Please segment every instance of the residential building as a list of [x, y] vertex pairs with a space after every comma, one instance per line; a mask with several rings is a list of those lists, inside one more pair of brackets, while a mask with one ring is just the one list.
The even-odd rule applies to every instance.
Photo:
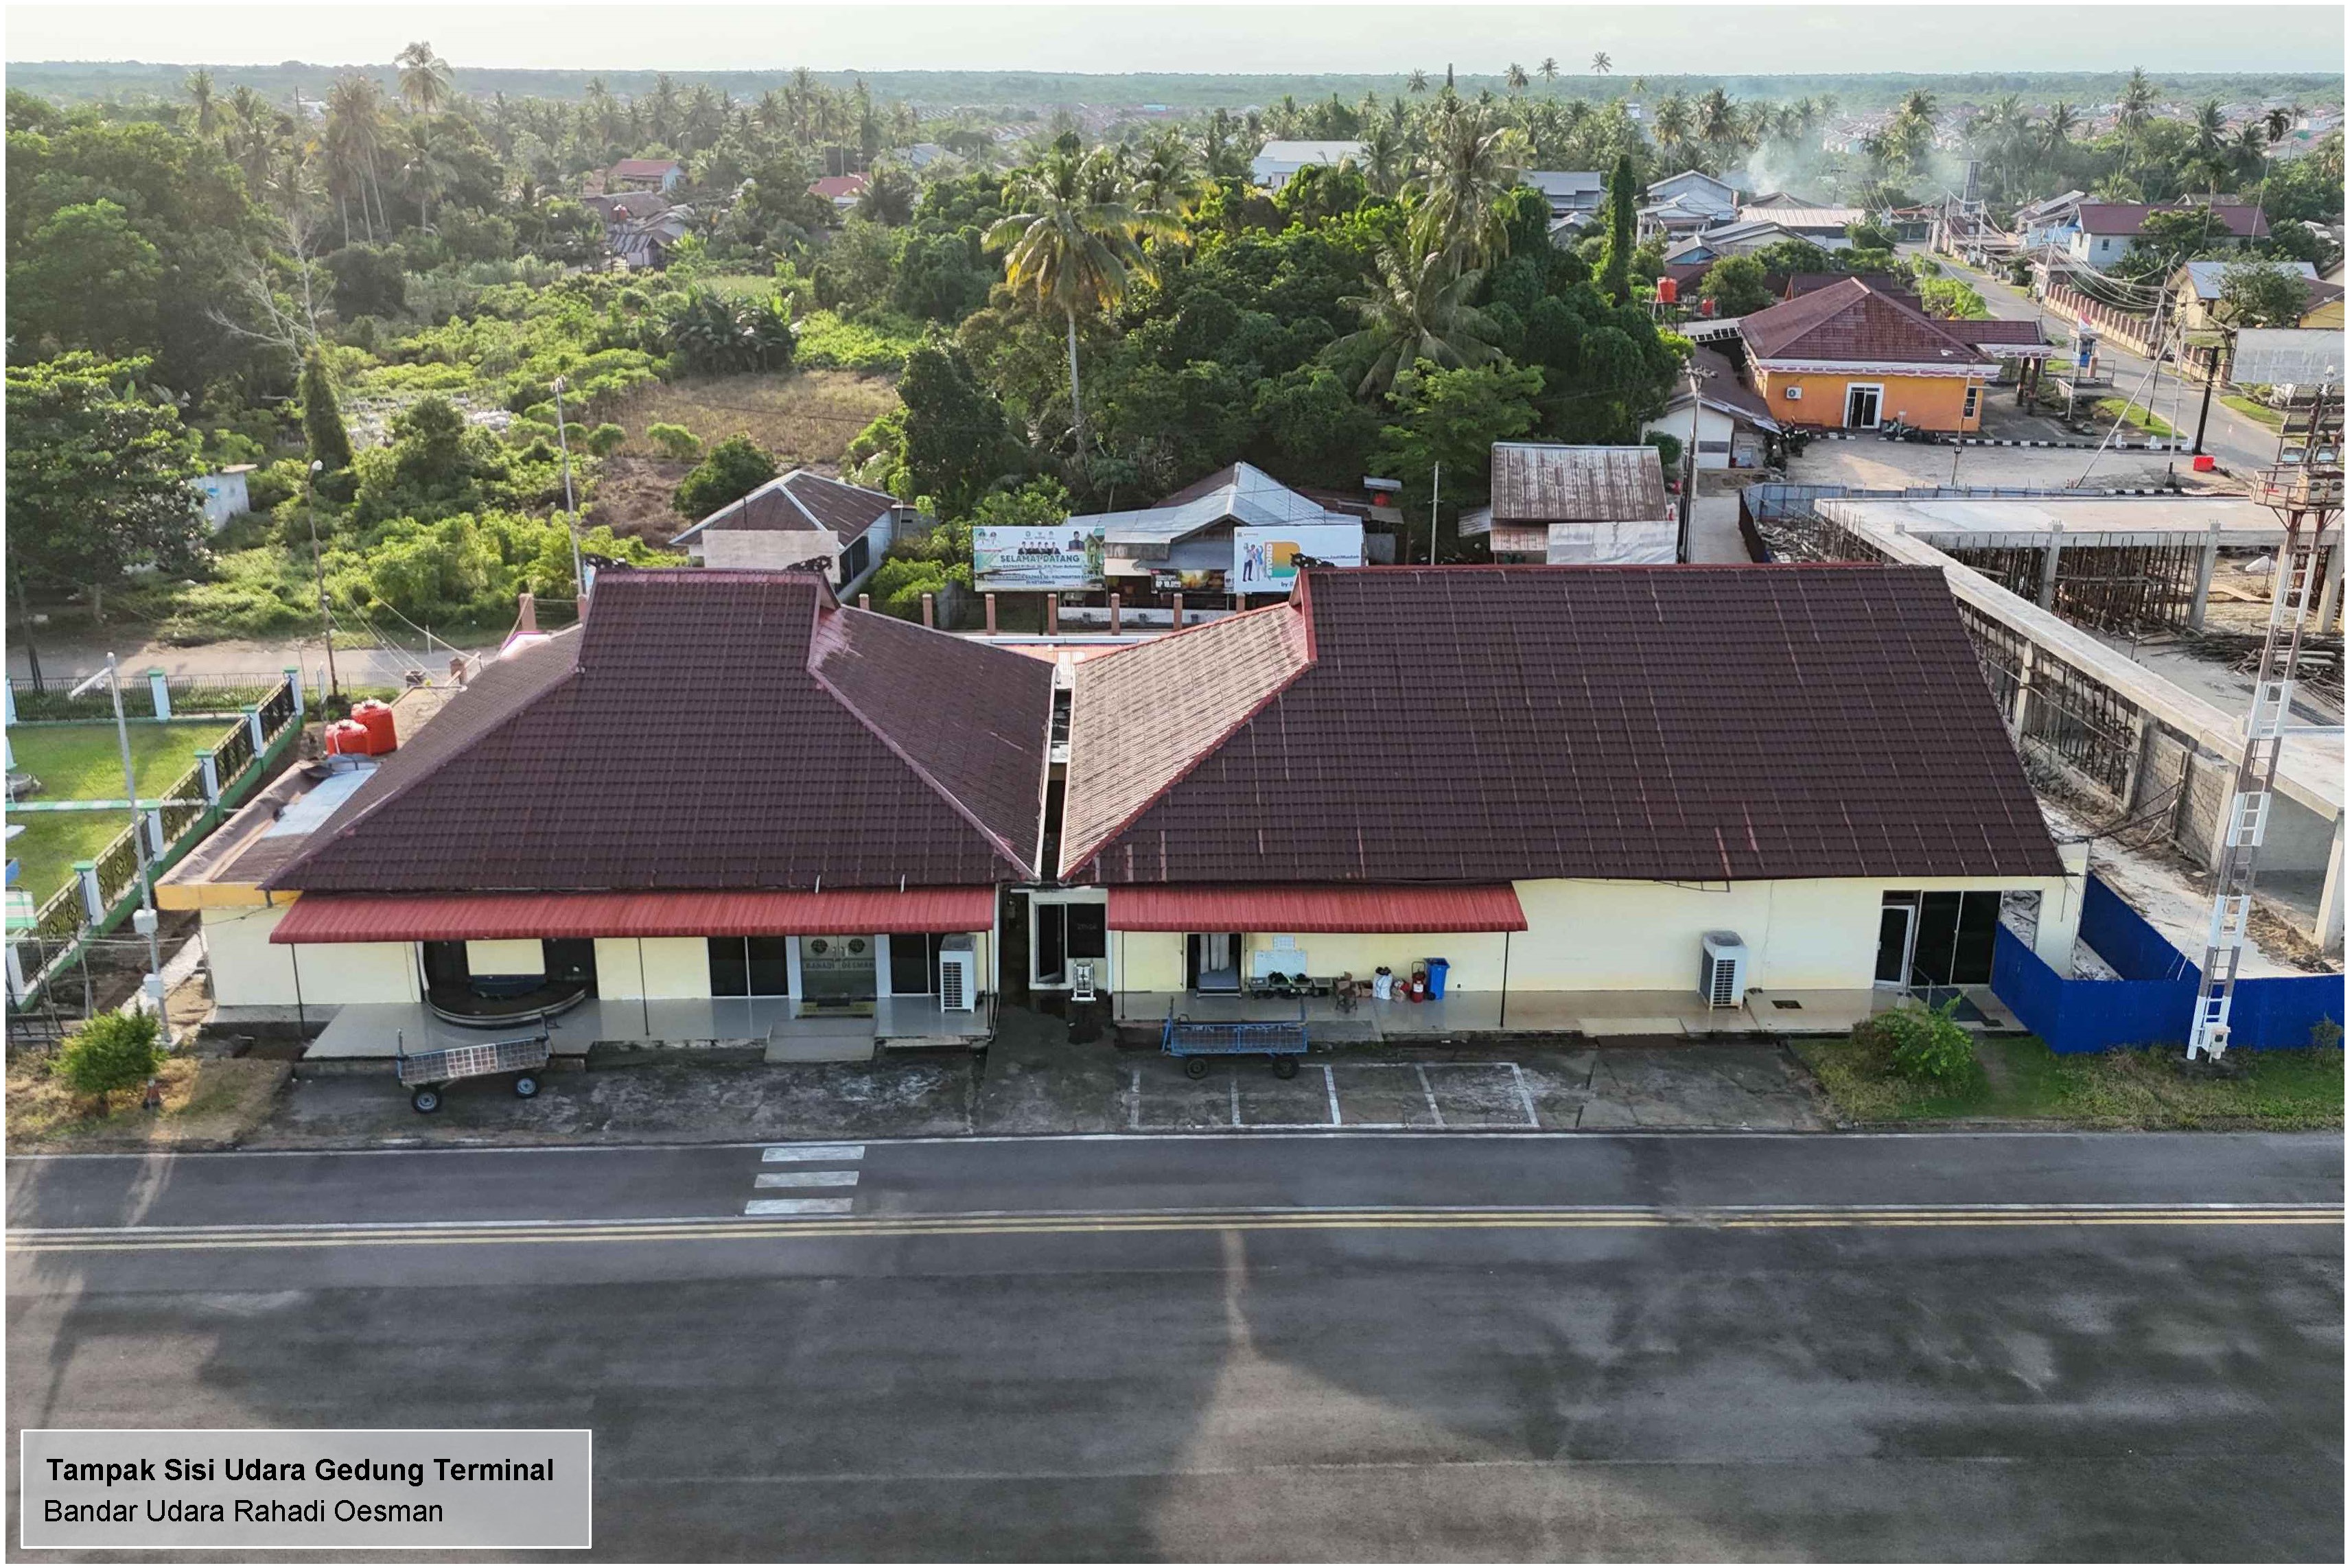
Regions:
[[1521, 183], [1543, 193], [1550, 206], [1555, 225], [1566, 222], [1580, 227], [1594, 219], [1606, 203], [1606, 174], [1596, 172], [1526, 171], [1520, 176]]
[[2086, 193], [2079, 190], [2070, 190], [2056, 196], [2024, 204], [2016, 213], [2011, 225], [2021, 247], [2031, 252], [2047, 247], [2068, 248], [2079, 228], [2079, 213]]
[[2207, 247], [2234, 248], [2249, 238], [2267, 238], [2271, 231], [2258, 206], [2248, 204], [2187, 201], [2173, 206], [2084, 202], [2079, 205], [2076, 228], [2066, 238], [2068, 255], [2078, 264], [2102, 269], [2124, 258], [2137, 244], [2149, 215], [2160, 213], [2187, 211], [2210, 214], [2211, 226]]
[[224, 1007], [277, 1009], [310, 1026], [329, 1020], [313, 1054], [386, 1055], [462, 1030], [550, 1021], [562, 1051], [596, 1040], [917, 1040], [983, 1037], [995, 977], [998, 886], [1035, 880], [1055, 672], [1051, 664], [841, 605], [813, 573], [603, 570], [585, 621], [489, 663], [415, 737], [361, 774], [323, 782], [274, 821], [261, 820], [181, 897], [203, 908], [215, 997]]
[[606, 193], [631, 191], [671, 192], [685, 181], [686, 170], [682, 163], [674, 160], [650, 159], [626, 159], [615, 163], [605, 172], [604, 188]]
[[1669, 242], [1664, 259], [1672, 266], [1706, 266], [1728, 256], [1748, 255], [1785, 239], [1805, 237], [1772, 223], [1739, 221], [1704, 229], [1677, 242]]
[[1694, 393], [1691, 374], [1680, 379], [1664, 412], [1642, 424], [1643, 434], [1665, 434], [1693, 448], [1696, 465], [1703, 470], [1751, 469], [1763, 465], [1770, 437], [1782, 430], [1763, 398], [1742, 383], [1737, 365], [1711, 348], [1700, 344], [1694, 348], [1688, 366], [1698, 384]]
[[1464, 514], [1458, 525], [1462, 537], [1486, 537], [1496, 562], [1608, 565], [1671, 563], [1677, 558], [1678, 527], [1675, 507], [1666, 493], [1659, 451], [1655, 446], [1570, 445], [1536, 443], [1496, 443], [1491, 450], [1490, 506]]
[[1311, 164], [1335, 165], [1347, 161], [1360, 161], [1364, 152], [1360, 142], [1353, 141], [1269, 141], [1251, 163], [1252, 183], [1268, 191], [1279, 190], [1301, 169]]
[[1869, 214], [1861, 208], [1815, 205], [1749, 204], [1739, 208], [1738, 216], [1741, 225], [1769, 225], [1826, 250], [1838, 251], [1853, 248], [1847, 231], [1849, 225], [1865, 221]]
[[1644, 241], [1654, 238], [1669, 243], [1736, 222], [1738, 216], [1738, 193], [1727, 183], [1693, 169], [1655, 183], [1645, 189], [1637, 210], [1637, 236]]
[[709, 515], [673, 538], [699, 566], [772, 571], [823, 562], [825, 576], [843, 598], [851, 595], [881, 562], [898, 531], [915, 523], [915, 508], [892, 496], [798, 468], [772, 480]]
[[855, 207], [863, 196], [869, 184], [868, 177], [863, 173], [850, 173], [845, 175], [827, 176], [812, 182], [808, 187], [809, 193], [829, 202], [837, 213], [846, 213]]
[[1970, 432], [1980, 428], [1983, 391], [1998, 371], [1993, 359], [1952, 332], [1960, 323], [1932, 322], [1914, 308], [1853, 277], [1741, 318], [1737, 328], [1746, 351], [1747, 381], [1785, 424], [1874, 430], [1888, 418], [1941, 432]]
[[1069, 531], [1101, 537], [1105, 588], [1120, 593], [1123, 607], [1171, 607], [1175, 594], [1230, 594], [1238, 601], [1253, 594], [1287, 593], [1295, 579], [1297, 556], [1351, 567], [1366, 560], [1366, 524], [1378, 510], [1366, 496], [1308, 493], [1244, 462], [1214, 472], [1146, 508], [1070, 517]]
[[198, 476], [193, 483], [201, 499], [204, 516], [208, 528], [216, 530], [235, 517], [251, 509], [247, 477], [257, 465], [247, 464], [226, 466], [213, 473]]
[[1569, 1028], [1577, 993], [1647, 992], [1664, 1012], [1697, 990], [1709, 942], [1745, 951], [1745, 986], [1801, 1008], [1888, 985], [1985, 986], [2004, 896], [2031, 896], [2040, 910], [2036, 944], [2072, 950], [2067, 876], [1939, 570], [1845, 565], [1465, 568], [1307, 572], [1288, 601], [1091, 657], [1075, 667], [1055, 900], [1090, 904], [1120, 1014], [1142, 1020], [1189, 1011], [1272, 970], [1363, 980], [1444, 957], [1447, 1002], [1488, 1029], [1544, 1017]]
[[[2169, 283], [2178, 319], [2189, 330], [2214, 329], [2228, 324], [2215, 314], [2221, 301], [2223, 279], [2232, 267], [2253, 264], [2218, 260], [2190, 260], [2176, 271]], [[2270, 259], [2258, 264], [2291, 275], [2304, 285], [2306, 301], [2304, 313], [2294, 325], [2314, 329], [2344, 326], [2343, 285], [2324, 281], [2310, 262]]]

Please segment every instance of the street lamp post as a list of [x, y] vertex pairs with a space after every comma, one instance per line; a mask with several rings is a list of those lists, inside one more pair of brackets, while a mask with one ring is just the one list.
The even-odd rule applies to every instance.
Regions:
[[136, 779], [115, 654], [109, 652], [104, 668], [73, 687], [68, 695], [79, 697], [103, 681], [110, 689], [117, 730], [142, 901], [141, 917], [134, 923], [144, 933], [150, 954], [148, 994], [155, 1000], [159, 1016], [163, 1009], [159, 978], [162, 967], [156, 907], [153, 895], [151, 855], [139, 802]]
[[331, 699], [339, 698], [340, 692], [332, 643], [332, 629], [327, 592], [324, 585], [322, 560], [316, 522], [315, 485], [324, 467], [323, 461], [312, 460], [306, 476], [306, 504], [314, 566], [314, 574], [329, 680]]
[[[574, 570], [575, 595], [584, 599], [586, 587], [578, 535], [572, 476], [569, 458], [567, 429], [562, 398], [565, 388], [565, 378], [559, 376], [551, 382], [556, 410], [560, 449], [566, 503], [566, 523]], [[580, 606], [575, 599], [575, 620], [580, 612]]]

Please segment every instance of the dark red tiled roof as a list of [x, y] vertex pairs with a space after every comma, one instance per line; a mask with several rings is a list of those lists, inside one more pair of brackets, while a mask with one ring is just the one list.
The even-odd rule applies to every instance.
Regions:
[[[2110, 235], [2136, 235], [2141, 232], [2148, 216], [2158, 213], [2187, 212], [2197, 213], [2208, 210], [2203, 203], [2184, 203], [2177, 205], [2085, 203], [2079, 207], [2079, 225], [2085, 234]], [[2240, 237], [2266, 237], [2271, 231], [2258, 207], [2252, 204], [2213, 204], [2210, 209], [2220, 230]]]
[[[1234, 727], [1229, 707], [1202, 717], [1202, 745], [1162, 748], [1190, 760], [1098, 846], [1072, 841], [1065, 878], [1110, 883], [1486, 883], [1557, 877], [1710, 882], [1849, 876], [2056, 876], [2060, 862], [1940, 571], [1906, 567], [1792, 565], [1626, 568], [1483, 567], [1314, 570], [1284, 613], [1307, 622], [1311, 660]], [[1097, 750], [1123, 756], [1133, 727], [1160, 722], [1150, 706], [1087, 703], [1087, 685], [1134, 654], [1123, 652], [1080, 665], [1070, 776], [1070, 820], [1080, 821]]]
[[1959, 366], [1981, 361], [1982, 356], [1891, 296], [1875, 290], [1854, 277], [1741, 318], [1738, 330], [1748, 350], [1761, 360], [1784, 359], [1864, 363], [1919, 363]]
[[1036, 660], [836, 605], [811, 573], [679, 570], [601, 573], [587, 624], [492, 666], [314, 833], [302, 856], [265, 881], [267, 886], [348, 892], [704, 890], [977, 885], [1031, 874], [1040, 825], [1054, 667]]
[[627, 159], [616, 162], [610, 171], [611, 175], [621, 178], [661, 178], [672, 172], [681, 170], [683, 166], [675, 160]]
[[1955, 319], [1937, 322], [1940, 330], [1971, 344], [2040, 344], [2046, 342], [2042, 326], [2038, 321], [1990, 319], [1969, 320]]
[[772, 480], [723, 507], [676, 537], [674, 543], [710, 531], [828, 531], [846, 546], [898, 503], [894, 496], [825, 477], [804, 469], [797, 469]]
[[1849, 280], [1857, 281], [1876, 291], [1916, 302], [1916, 291], [1909, 283], [1892, 274], [1866, 273], [1795, 273], [1786, 277], [1781, 294], [1782, 299], [1793, 299]]

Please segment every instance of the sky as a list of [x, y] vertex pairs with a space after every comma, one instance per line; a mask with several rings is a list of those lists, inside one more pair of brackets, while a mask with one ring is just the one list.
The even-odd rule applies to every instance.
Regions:
[[2109, 69], [2343, 71], [2346, 15], [2342, 5], [2132, 4], [2049, 5], [1676, 5], [1621, 2], [1606, 5], [1184, 5], [1100, 0], [1065, 5], [677, 5], [580, 2], [563, 6], [351, 4], [324, 0], [296, 5], [84, 4], [7, 5], [5, 57], [11, 60], [101, 60], [229, 64], [383, 62], [417, 38], [459, 67], [707, 69], [1024, 69], [1074, 72], [1396, 72], [1415, 67], [1488, 72], [1552, 56], [1575, 72], [1605, 49], [1618, 75]]

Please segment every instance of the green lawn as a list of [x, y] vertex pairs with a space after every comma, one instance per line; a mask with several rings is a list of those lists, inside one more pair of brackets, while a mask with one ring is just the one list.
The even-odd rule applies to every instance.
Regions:
[[2217, 397], [2220, 402], [2273, 431], [2281, 430], [2284, 426], [2284, 417], [2281, 413], [2252, 399], [2230, 393], [2221, 393]]
[[2346, 1060], [2341, 1048], [2296, 1051], [2247, 1051], [2231, 1055], [2245, 1075], [2234, 1080], [2191, 1079], [2175, 1066], [2179, 1051], [2168, 1049], [2061, 1057], [2031, 1037], [1978, 1040], [1978, 1062], [1967, 1082], [1948, 1088], [1927, 1087], [1894, 1075], [1876, 1050], [1844, 1040], [1801, 1041], [1794, 1047], [1846, 1118], [1862, 1122], [1903, 1122], [1982, 1118], [2119, 1128], [2190, 1128], [2334, 1129], [2343, 1125]]
[[2163, 438], [2175, 434], [2171, 426], [2147, 410], [2117, 398], [2100, 399], [2092, 408], [2089, 420], [2095, 425], [2113, 424], [2119, 413], [2123, 414], [2126, 429], [2139, 431], [2148, 436]]
[[[42, 782], [34, 800], [121, 800], [123, 793], [121, 757], [115, 727], [110, 724], [17, 727], [8, 731], [16, 772], [30, 773]], [[129, 824], [125, 812], [16, 813], [10, 820], [26, 830], [8, 842], [7, 854], [22, 862], [21, 885], [42, 903], [70, 877], [73, 862], [91, 858]], [[142, 798], [154, 798], [172, 786], [194, 764], [195, 749], [218, 743], [227, 729], [217, 723], [159, 726], [150, 722], [129, 727], [134, 768]]]

